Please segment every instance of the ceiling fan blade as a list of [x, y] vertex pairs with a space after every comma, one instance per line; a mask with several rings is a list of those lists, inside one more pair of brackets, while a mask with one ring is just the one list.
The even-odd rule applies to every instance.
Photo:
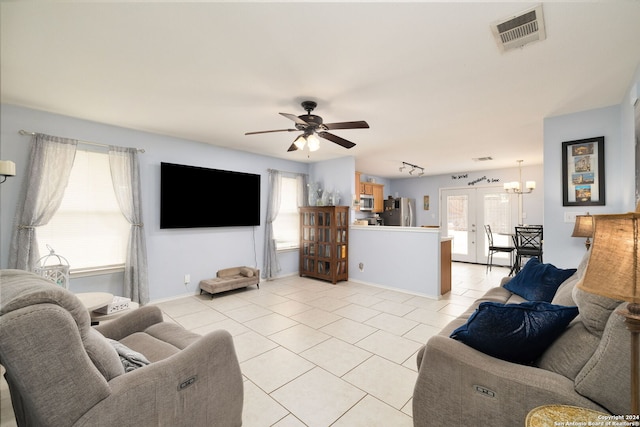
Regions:
[[356, 144], [352, 142], [337, 136], [328, 132], [318, 132], [317, 135], [322, 138], [326, 139], [335, 143], [345, 148], [349, 149], [355, 146]]
[[309, 123], [292, 114], [286, 113], [278, 113], [281, 115], [287, 118], [288, 118], [298, 124], [305, 126], [309, 126]]
[[281, 130], [276, 130], [260, 131], [250, 132], [246, 132], [245, 135], [250, 135], [267, 133], [280, 132], [287, 132], [300, 131], [297, 129], [279, 129]]
[[296, 143], [292, 143], [288, 150], [286, 151], [289, 152], [290, 152], [298, 150], [298, 147], [294, 144]]
[[370, 128], [366, 121], [352, 121], [350, 122], [329, 123], [323, 125], [327, 130], [344, 129]]

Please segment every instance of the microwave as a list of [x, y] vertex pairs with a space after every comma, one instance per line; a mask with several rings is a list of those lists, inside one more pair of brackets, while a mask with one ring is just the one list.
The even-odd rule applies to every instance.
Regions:
[[372, 195], [361, 194], [360, 197], [360, 211], [372, 211], [374, 206], [374, 200]]

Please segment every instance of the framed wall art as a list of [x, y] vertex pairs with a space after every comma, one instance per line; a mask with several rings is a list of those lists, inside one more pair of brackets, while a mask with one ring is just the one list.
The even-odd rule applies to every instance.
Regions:
[[563, 142], [562, 147], [563, 206], [582, 206], [605, 205], [605, 199], [604, 136], [593, 138]]

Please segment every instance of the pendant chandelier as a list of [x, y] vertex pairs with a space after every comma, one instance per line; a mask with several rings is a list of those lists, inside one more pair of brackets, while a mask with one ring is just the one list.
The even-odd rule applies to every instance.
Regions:
[[532, 192], [536, 187], [536, 181], [526, 181], [524, 187], [525, 189], [523, 190], [521, 185], [522, 181], [522, 170], [521, 165], [524, 160], [517, 160], [519, 169], [519, 181], [507, 182], [504, 183], [504, 189], [507, 193], [520, 194], [527, 194]]

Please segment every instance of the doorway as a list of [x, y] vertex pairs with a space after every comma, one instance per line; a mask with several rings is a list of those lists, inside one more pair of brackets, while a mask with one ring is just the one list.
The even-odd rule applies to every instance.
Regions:
[[[483, 225], [487, 224], [491, 226], [495, 246], [512, 246], [511, 234], [517, 221], [517, 201], [512, 200], [515, 196], [505, 193], [502, 187], [491, 187], [448, 189], [441, 189], [441, 210], [440, 214], [442, 235], [453, 236], [452, 255], [452, 260], [456, 261], [476, 263], [486, 263], [488, 251], [488, 239]], [[505, 253], [496, 253], [494, 257], [494, 264], [509, 266], [509, 255]]]

